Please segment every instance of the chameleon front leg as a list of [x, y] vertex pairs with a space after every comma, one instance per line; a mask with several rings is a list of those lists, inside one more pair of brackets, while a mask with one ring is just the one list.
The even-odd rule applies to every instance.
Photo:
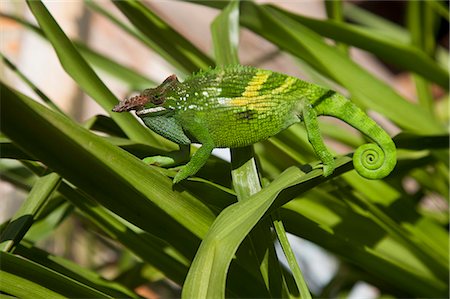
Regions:
[[333, 156], [327, 148], [324, 142], [320, 133], [319, 125], [316, 113], [314, 109], [307, 103], [303, 109], [303, 120], [306, 128], [308, 139], [312, 146], [317, 156], [319, 157], [323, 164], [323, 174], [325, 177], [331, 175], [335, 168], [335, 162]]
[[[193, 136], [195, 140], [202, 144], [202, 145], [194, 154], [186, 165], [182, 167], [180, 171], [176, 175], [173, 180], [174, 184], [189, 177], [197, 173], [207, 161], [212, 151], [216, 147], [207, 128], [208, 127], [198, 121], [195, 121], [190, 123], [184, 128], [189, 134]], [[191, 119], [195, 119], [192, 116]]]
[[211, 141], [203, 144], [194, 154], [188, 163], [184, 166], [181, 169], [176, 175], [173, 180], [173, 183], [178, 183], [178, 182], [187, 178], [197, 173], [206, 162], [211, 154], [212, 150], [214, 149], [214, 145]]

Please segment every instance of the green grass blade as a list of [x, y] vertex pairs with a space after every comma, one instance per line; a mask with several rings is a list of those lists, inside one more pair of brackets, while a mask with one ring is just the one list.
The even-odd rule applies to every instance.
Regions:
[[[375, 30], [379, 34], [387, 36], [394, 40], [396, 40], [403, 44], [410, 44], [411, 40], [410, 33], [403, 27], [366, 10], [358, 7], [358, 6], [347, 3], [344, 6], [344, 13], [346, 17], [352, 21], [370, 28], [371, 30]], [[441, 68], [447, 69], [449, 58], [449, 54], [447, 49], [438, 45], [436, 59]], [[439, 1], [428, 1], [429, 5], [433, 7], [440, 2]], [[448, 19], [448, 9], [446, 16]]]
[[65, 276], [75, 280], [85, 285], [109, 295], [115, 298], [140, 298], [139, 296], [122, 285], [114, 281], [109, 281], [104, 278], [94, 271], [81, 266], [67, 259], [57, 256], [33, 246], [28, 242], [24, 242], [19, 245], [15, 253], [28, 259], [31, 261]]
[[[28, 1], [28, 6], [35, 17], [44, 33], [52, 44], [61, 63], [66, 72], [77, 82], [82, 89], [94, 99], [108, 112], [118, 103], [117, 99], [99, 78], [96, 74], [86, 62], [73, 45], [45, 7], [40, 1]], [[130, 138], [145, 143], [155, 138], [130, 114], [126, 113], [122, 114], [112, 113], [111, 116]]]
[[21, 240], [36, 219], [36, 216], [49, 199], [53, 192], [58, 186], [62, 178], [56, 173], [50, 173], [39, 178], [34, 185], [26, 200], [11, 219], [7, 227], [0, 235], [0, 251], [11, 251]]
[[[254, 262], [250, 266], [256, 267], [261, 274], [269, 294], [274, 297], [280, 297], [286, 287], [283, 282], [283, 278], [278, 258], [276, 253], [272, 236], [272, 222], [268, 219], [262, 219], [250, 233], [238, 253], [238, 258]], [[261, 190], [258, 171], [256, 167], [256, 161], [252, 146], [248, 147], [231, 149], [233, 187], [240, 202], [248, 200], [250, 196]], [[210, 288], [219, 288], [225, 286], [221, 284], [214, 286], [210, 286]], [[199, 255], [195, 259], [203, 259]], [[211, 239], [216, 237], [210, 235]], [[205, 238], [204, 242], [209, 242]], [[205, 250], [202, 254], [207, 254]], [[220, 283], [220, 279], [215, 282]], [[286, 289], [284, 293], [288, 292]]]
[[239, 64], [238, 52], [239, 36], [239, 1], [232, 0], [211, 24], [211, 31], [214, 48], [215, 56], [218, 65]]
[[383, 35], [392, 39], [398, 40], [401, 43], [406, 44], [410, 44], [410, 37], [408, 31], [400, 25], [390, 21], [365, 9], [359, 7], [359, 6], [348, 3], [343, 4], [343, 12], [345, 17], [351, 21], [358, 24], [363, 25], [363, 27], [369, 28], [375, 32], [378, 32]]
[[281, 246], [284, 253], [289, 266], [291, 270], [298, 289], [300, 292], [300, 298], [307, 299], [312, 299], [311, 295], [298, 263], [295, 257], [295, 255], [291, 247], [286, 234], [283, 223], [280, 217], [278, 212], [274, 212], [276, 219], [273, 221], [275, 230]]
[[437, 14], [444, 18], [448, 21], [450, 21], [449, 11], [448, 6], [444, 2], [436, 0], [431, 0], [433, 1], [429, 1], [428, 5], [430, 5], [436, 13]]
[[4, 133], [26, 152], [33, 155], [102, 204], [124, 218], [147, 231], [166, 240], [188, 256], [193, 255], [199, 237], [204, 236], [215, 216], [206, 206], [188, 193], [181, 190], [173, 190], [171, 180], [134, 157], [67, 119], [24, 96], [2, 84], [1, 111], [1, 126]]
[[[10, 159], [23, 160], [33, 160], [36, 159], [32, 157], [20, 149], [8, 139], [4, 138], [3, 137], [0, 141], [0, 158]], [[2, 174], [7, 170], [1, 168]]]
[[[411, 36], [411, 42], [414, 47], [421, 50], [429, 55], [433, 55], [435, 46], [434, 41], [434, 30], [433, 25], [435, 21], [432, 15], [431, 7], [424, 2], [413, 1], [408, 3], [407, 10], [407, 21]], [[431, 93], [431, 89], [427, 81], [422, 77], [415, 75], [413, 77], [416, 87], [417, 98], [422, 108], [430, 113], [433, 113], [433, 104], [434, 100]]]
[[[343, 9], [342, 10], [343, 2], [340, 0], [336, 0], [338, 1], [322, 1], [324, 2], [328, 18], [328, 19], [332, 20], [337, 23], [342, 23], [344, 22]], [[342, 43], [336, 43], [336, 46], [343, 54], [348, 55], [348, 46]]]
[[[55, 232], [66, 219], [72, 215], [74, 207], [61, 196], [59, 194], [55, 194], [55, 196], [52, 196], [49, 201], [37, 215], [37, 219], [24, 237], [21, 243], [25, 240], [35, 243], [39, 242], [42, 240], [47, 240], [53, 236]], [[14, 252], [16, 254], [17, 247]]]
[[68, 298], [44, 286], [40, 282], [36, 283], [32, 281], [28, 278], [22, 278], [21, 275], [16, 275], [9, 273], [6, 271], [0, 270], [0, 290], [2, 293], [1, 297], [5, 293], [13, 295], [4, 298], [28, 298], [28, 297], [32, 291], [34, 298], [39, 299], [56, 298], [54, 299], [63, 298]]
[[[144, 89], [148, 87], [157, 85], [156, 83], [143, 75], [125, 66], [110, 58], [105, 56], [100, 53], [93, 50], [80, 41], [72, 40], [76, 48], [85, 59], [96, 68], [107, 73], [120, 80], [128, 84], [130, 89], [137, 90]], [[27, 29], [35, 33], [44, 40], [48, 41], [44, 33], [40, 28], [17, 16], [8, 14], [0, 13], [0, 16], [16, 22], [22, 25]]]
[[7, 163], [11, 161], [7, 161], [6, 164], [4, 159], [0, 159], [0, 171], [2, 175], [2, 180], [9, 183], [14, 186], [20, 190], [24, 191], [29, 192], [33, 183], [38, 179], [33, 174], [33, 173], [23, 166], [17, 161], [13, 161], [16, 163]]
[[154, 50], [161, 55], [171, 61], [176, 62], [176, 66], [188, 73], [192, 73], [201, 69], [206, 69], [215, 63], [194, 45], [171, 27], [143, 4], [140, 1], [115, 1], [113, 2], [128, 19], [151, 43]]
[[434, 26], [435, 22], [433, 13], [429, 6], [424, 2], [409, 2], [407, 9], [407, 21], [411, 37], [411, 41], [412, 45], [420, 49], [428, 55], [432, 55], [435, 49], [434, 32]]
[[26, 77], [10, 60], [1, 53], [0, 52], [0, 56], [5, 64], [22, 79], [22, 81], [26, 83], [47, 105], [56, 111], [64, 115], [66, 114], [43, 92]]
[[85, 4], [91, 9], [97, 13], [102, 15], [130, 36], [131, 36], [163, 57], [167, 61], [181, 72], [187, 74], [188, 72], [184, 63], [184, 62], [172, 57], [165, 51], [159, 47], [158, 43], [152, 40], [142, 33], [135, 28], [127, 24], [120, 19], [115, 16], [107, 10], [103, 8], [94, 1], [85, 1]]
[[118, 63], [115, 61], [91, 49], [81, 42], [75, 41], [75, 45], [85, 59], [91, 64], [98, 69], [103, 71], [128, 84], [129, 88], [133, 90], [139, 90], [151, 87], [157, 85], [157, 83], [149, 79], [142, 74]]
[[260, 191], [261, 189], [258, 172], [256, 166], [256, 161], [254, 156], [253, 147], [244, 147], [246, 148], [231, 149], [233, 188], [237, 194], [238, 200], [246, 200], [250, 196]]
[[2, 262], [2, 267], [0, 271], [0, 290], [8, 294], [22, 298], [29, 298], [32, 293], [34, 298], [40, 298], [44, 299], [53, 298], [113, 298], [113, 297], [70, 278], [36, 263], [16, 256], [8, 253], [0, 252], [0, 258]]

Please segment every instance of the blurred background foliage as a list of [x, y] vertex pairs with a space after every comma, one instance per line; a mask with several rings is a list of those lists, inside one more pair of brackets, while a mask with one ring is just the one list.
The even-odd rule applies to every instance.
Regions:
[[[0, 242], [0, 293], [23, 298], [88, 297], [202, 298], [335, 297], [367, 298], [448, 297], [448, 259], [448, 181], [448, 2], [435, 0], [392, 2], [362, 1], [278, 1], [271, 3], [243, 1], [131, 1], [42, 3], [38, 1], [2, 3], [2, 61], [0, 162], [2, 183]], [[177, 146], [147, 130], [133, 115], [110, 113], [117, 101], [139, 90], [154, 86], [172, 72], [182, 78], [200, 69], [235, 61], [296, 76], [340, 91], [375, 118], [394, 138], [398, 149], [398, 166], [385, 180], [369, 181], [356, 174], [347, 155], [367, 140], [342, 122], [323, 118], [320, 127], [328, 145], [339, 155], [337, 172], [330, 178], [322, 178], [319, 170], [310, 171], [318, 163], [301, 125], [295, 125], [278, 135], [251, 148], [232, 150], [231, 161], [226, 149], [218, 152], [195, 177], [172, 187], [171, 179], [176, 170], [145, 165], [140, 158], [165, 154]]]

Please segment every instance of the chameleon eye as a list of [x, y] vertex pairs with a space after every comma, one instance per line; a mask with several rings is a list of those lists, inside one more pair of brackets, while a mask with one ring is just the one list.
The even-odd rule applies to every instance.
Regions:
[[151, 102], [155, 105], [159, 105], [163, 104], [165, 100], [163, 96], [158, 95], [154, 95]]

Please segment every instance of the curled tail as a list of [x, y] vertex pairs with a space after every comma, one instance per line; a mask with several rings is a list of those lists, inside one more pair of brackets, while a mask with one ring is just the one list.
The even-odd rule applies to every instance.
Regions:
[[343, 96], [333, 91], [327, 91], [324, 95], [311, 101], [312, 106], [318, 115], [323, 115], [335, 117], [342, 120], [361, 132], [375, 142], [363, 145], [357, 148], [353, 156], [353, 163], [356, 171], [362, 176], [369, 179], [380, 179], [387, 176], [393, 169], [396, 164], [396, 148], [394, 143], [388, 134], [374, 121], [359, 108]]

